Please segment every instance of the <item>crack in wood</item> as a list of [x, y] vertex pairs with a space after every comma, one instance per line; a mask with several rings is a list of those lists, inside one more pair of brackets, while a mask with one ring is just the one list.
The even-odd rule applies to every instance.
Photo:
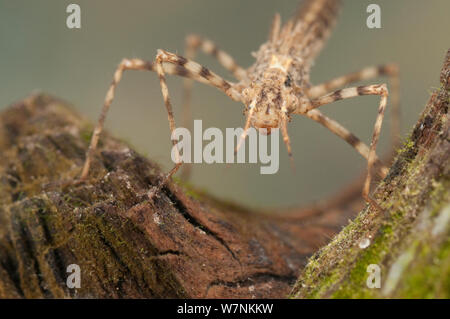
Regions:
[[225, 241], [216, 233], [204, 225], [198, 220], [190, 214], [189, 214], [188, 210], [185, 206], [172, 192], [165, 188], [162, 189], [164, 193], [174, 204], [174, 206], [181, 215], [193, 226], [202, 230], [208, 235], [212, 237], [216, 240], [229, 252], [233, 259], [237, 261], [241, 265], [240, 261]]

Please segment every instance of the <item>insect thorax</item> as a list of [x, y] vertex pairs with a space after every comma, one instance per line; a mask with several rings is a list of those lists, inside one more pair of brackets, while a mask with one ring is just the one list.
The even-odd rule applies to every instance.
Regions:
[[284, 112], [287, 117], [297, 106], [299, 101], [303, 100], [303, 90], [309, 86], [309, 68], [304, 65], [300, 59], [288, 55], [280, 54], [274, 50], [262, 47], [256, 55], [257, 59], [255, 65], [250, 68], [250, 82], [247, 87], [243, 92], [244, 102], [246, 106], [246, 113], [253, 109], [251, 119], [251, 125], [256, 128], [276, 128], [280, 126], [281, 118]]

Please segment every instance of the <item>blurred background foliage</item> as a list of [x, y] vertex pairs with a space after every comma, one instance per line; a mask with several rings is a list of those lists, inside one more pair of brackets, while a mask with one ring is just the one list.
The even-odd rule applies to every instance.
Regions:
[[[66, 8], [70, 1], [52, 0], [29, 1], [25, 0], [0, 0], [0, 108], [4, 108], [35, 90], [51, 93], [72, 103], [76, 109], [94, 121], [98, 115], [115, 68], [121, 59], [137, 57], [152, 60], [158, 48], [183, 53], [185, 35], [195, 33], [208, 37], [229, 53], [244, 67], [254, 63], [250, 53], [256, 50], [265, 41], [273, 14], [278, 11], [286, 21], [298, 6], [298, 0], [226, 0], [142, 0], [122, 1], [116, 0], [76, 1], [81, 7], [82, 29], [72, 31], [66, 27]], [[449, 0], [376, 0], [344, 0], [344, 6], [336, 28], [312, 71], [312, 82], [317, 83], [369, 66], [390, 62], [399, 62], [401, 73], [402, 134], [406, 134], [418, 116], [428, 98], [431, 88], [440, 86], [436, 77], [449, 44], [441, 39], [448, 37], [450, 4]], [[319, 125], [297, 115], [289, 126], [297, 172], [292, 172], [284, 146], [280, 143], [280, 171], [274, 175], [259, 175], [259, 164], [216, 165], [196, 164], [193, 169], [192, 183], [221, 197], [258, 207], [282, 206], [309, 203], [335, 191], [358, 175], [365, 167], [366, 163], [351, 147]], [[118, 89], [106, 126], [115, 135], [129, 142], [142, 153], [162, 164], [165, 170], [170, 168], [170, 138], [167, 119], [156, 74], [132, 71], [127, 73]], [[203, 127], [238, 127], [243, 126], [242, 105], [228, 99], [223, 93], [201, 84], [195, 84], [193, 95], [193, 119], [203, 119]], [[370, 96], [339, 102], [323, 107], [324, 112], [339, 121], [368, 143], [377, 111], [378, 98]], [[177, 123], [181, 124], [182, 79], [172, 76], [168, 82], [173, 101]], [[368, 29], [366, 25], [366, 7], [371, 3], [380, 4], [382, 11], [382, 29]], [[200, 54], [196, 60], [227, 78], [232, 79], [212, 58]], [[379, 148], [381, 154], [388, 149], [390, 114], [387, 114]], [[376, 79], [370, 83], [382, 83], [386, 79]]]

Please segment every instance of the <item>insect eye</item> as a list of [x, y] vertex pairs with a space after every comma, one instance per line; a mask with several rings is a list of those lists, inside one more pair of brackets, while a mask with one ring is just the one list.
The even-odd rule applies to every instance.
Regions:
[[291, 77], [288, 75], [284, 83], [284, 84], [286, 87], [290, 87], [291, 85]]

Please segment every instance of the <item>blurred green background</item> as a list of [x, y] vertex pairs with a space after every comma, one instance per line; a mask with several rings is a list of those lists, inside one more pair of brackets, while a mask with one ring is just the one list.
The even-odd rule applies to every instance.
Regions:
[[[116, 0], [76, 1], [81, 7], [82, 29], [70, 29], [66, 27], [66, 8], [70, 1], [52, 0], [0, 0], [0, 110], [36, 90], [51, 93], [70, 102], [82, 113], [92, 120], [96, 120], [116, 66], [123, 57], [136, 57], [152, 60], [159, 47], [179, 54], [183, 52], [185, 36], [192, 32], [209, 37], [230, 54], [244, 67], [254, 63], [250, 53], [257, 50], [265, 40], [273, 14], [279, 11], [285, 21], [294, 12], [299, 1], [287, 0], [229, 0], [225, 1], [205, 0], [142, 0], [120, 1]], [[378, 0], [345, 0], [338, 24], [327, 45], [317, 60], [312, 72], [313, 84], [369, 66], [390, 62], [399, 62], [401, 74], [402, 133], [407, 134], [427, 100], [431, 89], [439, 86], [438, 75], [448, 44], [450, 0]], [[259, 207], [304, 204], [318, 199], [335, 191], [358, 175], [366, 164], [362, 157], [344, 142], [319, 125], [297, 115], [289, 126], [297, 172], [292, 172], [284, 146], [280, 142], [280, 171], [274, 175], [259, 175], [259, 165], [244, 164], [227, 166], [223, 164], [194, 166], [191, 180], [194, 185], [207, 189], [220, 197]], [[169, 163], [171, 146], [167, 119], [156, 74], [130, 71], [126, 74], [118, 89], [106, 126], [115, 135], [128, 141], [141, 152], [160, 163]], [[223, 93], [201, 84], [195, 84], [193, 95], [193, 118], [203, 120], [203, 127], [242, 127], [244, 120], [241, 105], [228, 99]], [[377, 111], [378, 97], [361, 97], [322, 107], [323, 112], [339, 121], [368, 143]], [[173, 101], [177, 123], [181, 123], [182, 79], [172, 76], [168, 82]], [[366, 7], [371, 3], [380, 4], [382, 11], [382, 29], [368, 29], [366, 25]], [[228, 79], [232, 78], [211, 58], [201, 54], [195, 59]], [[387, 114], [379, 148], [380, 153], [388, 149], [390, 114]], [[381, 83], [386, 79], [376, 79], [370, 83]], [[163, 166], [167, 171], [169, 164]]]

